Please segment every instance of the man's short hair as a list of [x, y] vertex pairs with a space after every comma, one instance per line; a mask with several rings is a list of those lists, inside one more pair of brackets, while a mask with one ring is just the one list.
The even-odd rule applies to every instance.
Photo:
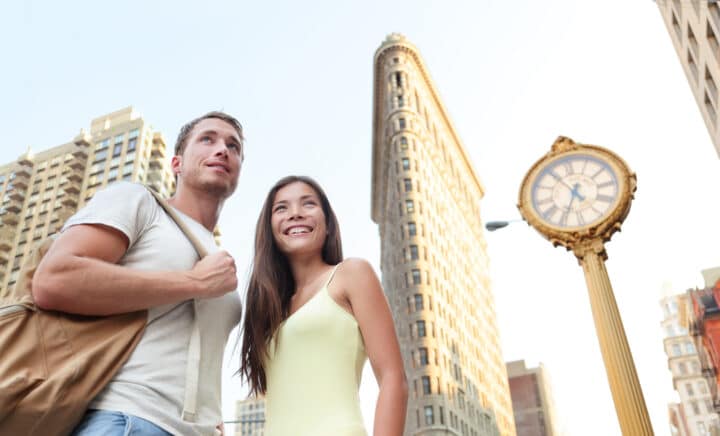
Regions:
[[212, 111], [192, 120], [182, 126], [178, 135], [175, 146], [175, 155], [180, 157], [183, 153], [187, 144], [187, 141], [194, 127], [201, 121], [207, 119], [219, 119], [233, 126], [237, 133], [241, 142], [244, 141], [243, 131], [242, 126], [238, 120], [230, 115], [220, 111]]

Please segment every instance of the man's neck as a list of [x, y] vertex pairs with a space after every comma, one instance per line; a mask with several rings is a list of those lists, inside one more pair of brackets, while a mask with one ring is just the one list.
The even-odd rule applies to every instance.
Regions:
[[168, 203], [185, 214], [201, 224], [207, 229], [212, 232], [217, 224], [220, 212], [224, 203], [224, 199], [218, 198], [207, 192], [201, 192], [185, 187], [179, 186], [174, 196], [168, 200]]

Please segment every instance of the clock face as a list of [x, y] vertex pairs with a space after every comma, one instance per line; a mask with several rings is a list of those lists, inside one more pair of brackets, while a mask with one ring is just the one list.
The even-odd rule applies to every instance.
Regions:
[[612, 212], [617, 204], [620, 193], [617, 175], [613, 167], [603, 160], [591, 154], [573, 153], [549, 162], [539, 172], [532, 183], [531, 190], [532, 207], [537, 215], [548, 225], [564, 229], [590, 226], [603, 220]]

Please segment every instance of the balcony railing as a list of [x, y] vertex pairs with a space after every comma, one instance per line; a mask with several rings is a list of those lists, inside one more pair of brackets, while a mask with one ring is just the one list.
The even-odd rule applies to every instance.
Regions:
[[13, 212], [7, 212], [1, 216], [3, 225], [4, 224], [15, 226], [19, 221], [19, 216], [17, 213]]
[[70, 170], [70, 171], [66, 176], [68, 180], [73, 181], [77, 181], [82, 182], [84, 176], [84, 172], [80, 169], [74, 168]]
[[69, 167], [75, 169], [84, 169], [86, 165], [86, 160], [76, 157], [75, 157], [69, 161], [68, 164]]
[[81, 182], [78, 180], [68, 180], [67, 184], [64, 187], [64, 191], [69, 194], [79, 194], [81, 190]]
[[20, 173], [16, 172], [15, 177], [12, 182], [13, 186], [21, 190], [25, 190], [28, 188], [29, 184], [30, 177], [26, 172]]

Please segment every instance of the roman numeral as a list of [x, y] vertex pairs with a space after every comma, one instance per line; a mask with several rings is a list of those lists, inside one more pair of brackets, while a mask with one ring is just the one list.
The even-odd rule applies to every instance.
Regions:
[[553, 201], [552, 197], [547, 197], [540, 200], [537, 200], [536, 203], [538, 205], [543, 205], [549, 203]]
[[579, 225], [582, 226], [585, 224], [584, 218], [583, 218], [581, 213], [576, 213], [577, 220]]
[[605, 202], [610, 203], [611, 203], [614, 201], [614, 197], [606, 195], [601, 195], [603, 194], [596, 196], [596, 200]]
[[547, 220], [551, 220], [550, 219], [558, 209], [557, 207], [553, 205], [548, 210], [543, 213], [543, 217]]
[[580, 173], [583, 174], [584, 174], [586, 169], [589, 162], [588, 160], [584, 160], [582, 169]]
[[564, 212], [561, 217], [560, 220], [560, 224], [563, 226], [567, 227], [568, 213], [566, 212]]

